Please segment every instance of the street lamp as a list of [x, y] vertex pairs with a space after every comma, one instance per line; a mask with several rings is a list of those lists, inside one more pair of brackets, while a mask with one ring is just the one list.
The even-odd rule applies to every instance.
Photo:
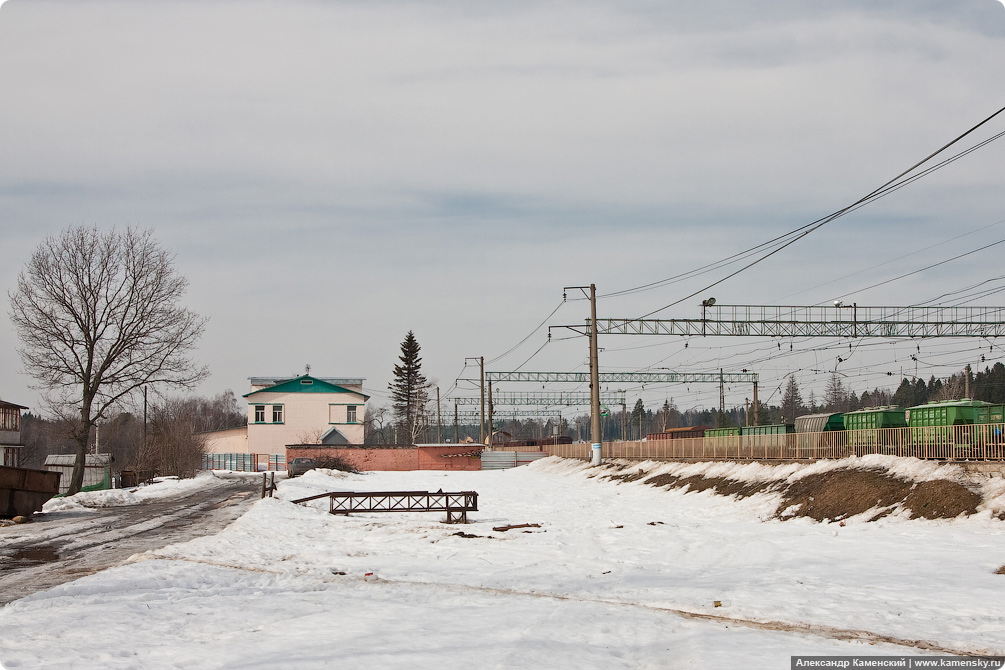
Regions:
[[701, 302], [702, 310], [702, 335], [705, 336], [706, 334], [705, 328], [706, 320], [706, 309], [714, 305], [716, 301], [714, 297], [709, 297]]

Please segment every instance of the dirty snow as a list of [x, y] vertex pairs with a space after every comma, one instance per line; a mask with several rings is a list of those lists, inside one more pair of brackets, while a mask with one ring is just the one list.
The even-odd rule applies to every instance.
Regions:
[[89, 508], [114, 507], [141, 504], [151, 500], [176, 496], [212, 485], [216, 479], [240, 477], [261, 477], [260, 473], [236, 473], [229, 471], [205, 471], [193, 478], [163, 477], [154, 479], [152, 483], [130, 488], [80, 492], [72, 496], [57, 497], [49, 500], [43, 506], [43, 513], [48, 513], [73, 510], [78, 511]]
[[[993, 574], [1005, 561], [1005, 525], [986, 510], [971, 518], [930, 521], [889, 517], [875, 522], [817, 523], [808, 519], [772, 520], [779, 498], [762, 494], [741, 500], [602, 480], [580, 462], [551, 458], [514, 470], [479, 472], [388, 472], [330, 477], [318, 471], [280, 484], [279, 499], [263, 499], [222, 533], [135, 557], [134, 562], [13, 602], [0, 611], [0, 662], [4, 667], [211, 668], [283, 667], [398, 668], [541, 667], [611, 668], [788, 667], [790, 654], [919, 654], [946, 650], [1005, 654], [1005, 575]], [[299, 507], [287, 501], [330, 490], [477, 490], [480, 509], [464, 527], [442, 524], [442, 513], [327, 515], [326, 500]], [[704, 467], [710, 476], [778, 478], [757, 464], [647, 465], [641, 467]], [[927, 466], [897, 463], [920, 479], [937, 475]], [[802, 476], [823, 465], [785, 466], [785, 477]], [[497, 532], [493, 526], [538, 522], [542, 527]], [[688, 618], [680, 612], [727, 617], [716, 621]], [[897, 645], [918, 639], [928, 650]]]

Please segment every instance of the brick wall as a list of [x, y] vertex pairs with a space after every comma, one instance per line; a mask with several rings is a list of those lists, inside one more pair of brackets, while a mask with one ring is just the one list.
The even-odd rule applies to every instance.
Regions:
[[432, 447], [405, 447], [401, 448], [373, 447], [338, 447], [303, 445], [295, 445], [286, 447], [287, 462], [298, 457], [316, 458], [321, 455], [338, 457], [353, 465], [357, 469], [363, 471], [453, 470], [481, 470], [480, 458], [468, 456], [448, 456], [448, 454], [467, 454], [478, 450], [478, 446]]

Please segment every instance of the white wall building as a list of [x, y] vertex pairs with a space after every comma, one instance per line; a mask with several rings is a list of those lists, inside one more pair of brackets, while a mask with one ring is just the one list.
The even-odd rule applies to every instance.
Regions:
[[243, 396], [248, 402], [247, 453], [264, 454], [285, 454], [285, 446], [291, 444], [326, 444], [330, 445], [363, 444], [364, 438], [363, 421], [366, 401], [370, 398], [362, 392], [363, 378], [322, 378], [305, 375], [296, 378], [250, 377], [252, 391]]

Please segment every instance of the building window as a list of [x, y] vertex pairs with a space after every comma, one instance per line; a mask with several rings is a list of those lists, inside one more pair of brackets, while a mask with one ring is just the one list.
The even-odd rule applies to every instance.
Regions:
[[266, 410], [264, 405], [255, 405], [254, 423], [264, 423]]
[[272, 412], [272, 423], [283, 423], [283, 405], [274, 405]]
[[356, 405], [348, 405], [346, 409], [347, 417], [346, 419], [347, 423], [357, 423]]

